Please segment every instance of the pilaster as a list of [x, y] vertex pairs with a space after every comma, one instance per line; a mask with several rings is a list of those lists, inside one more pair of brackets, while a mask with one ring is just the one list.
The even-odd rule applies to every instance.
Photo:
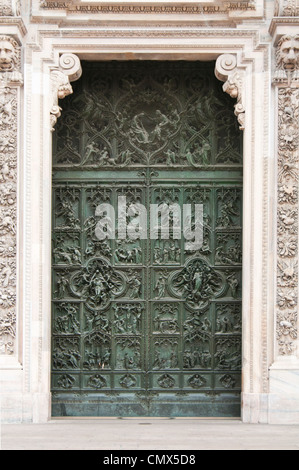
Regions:
[[[274, 34], [274, 42], [276, 54], [276, 65], [273, 81], [273, 86], [275, 91], [276, 139], [276, 294], [274, 362], [270, 368], [269, 383], [269, 422], [274, 423], [299, 423], [299, 373], [298, 310], [298, 227], [299, 206], [298, 191], [299, 167], [299, 53], [299, 41], [298, 28], [299, 22], [298, 9], [294, 0], [278, 2], [276, 13], [282, 16], [274, 18], [270, 29]], [[288, 33], [284, 34], [287, 26]]]
[[21, 133], [22, 95], [23, 79], [21, 59], [21, 50], [23, 30], [20, 26], [22, 22], [18, 16], [20, 12], [20, 2], [12, 0], [3, 0], [0, 5], [0, 163], [0, 384], [2, 407], [2, 418], [8, 420], [15, 412], [10, 405], [12, 397], [22, 393], [21, 371], [22, 367], [22, 322], [19, 300], [19, 260], [20, 246], [18, 233], [19, 213], [19, 174], [21, 155], [20, 143]]

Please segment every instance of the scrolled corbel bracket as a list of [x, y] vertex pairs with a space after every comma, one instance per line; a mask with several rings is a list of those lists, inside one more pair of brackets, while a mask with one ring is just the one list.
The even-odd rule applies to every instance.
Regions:
[[73, 54], [66, 53], [61, 55], [59, 59], [59, 66], [52, 69], [50, 73], [52, 98], [50, 114], [51, 131], [53, 132], [58, 119], [61, 115], [62, 108], [59, 105], [59, 100], [73, 93], [71, 83], [77, 80], [81, 77], [82, 73], [81, 63], [79, 57]]
[[238, 68], [237, 63], [237, 56], [233, 54], [224, 54], [219, 56], [216, 62], [215, 70], [215, 74], [218, 79], [224, 83], [223, 87], [223, 91], [229, 94], [233, 98], [237, 100], [237, 102], [235, 105], [235, 114], [237, 117], [240, 126], [240, 130], [245, 130], [245, 109], [243, 101], [243, 72]]

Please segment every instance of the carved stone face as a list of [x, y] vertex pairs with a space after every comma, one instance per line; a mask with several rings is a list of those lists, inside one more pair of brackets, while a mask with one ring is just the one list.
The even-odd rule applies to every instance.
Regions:
[[292, 71], [299, 67], [299, 36], [294, 37], [286, 37], [282, 39], [279, 45], [278, 52], [278, 65], [282, 68]]
[[0, 39], [0, 71], [11, 71], [14, 69], [15, 63], [15, 50], [12, 44], [7, 40]]

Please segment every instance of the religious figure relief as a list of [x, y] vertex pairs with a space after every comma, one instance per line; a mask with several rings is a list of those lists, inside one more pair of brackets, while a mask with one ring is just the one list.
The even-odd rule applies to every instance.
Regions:
[[226, 374], [220, 378], [220, 382], [222, 386], [226, 389], [234, 389], [236, 385], [236, 381], [234, 377], [232, 375]]
[[157, 240], [155, 243], [154, 252], [154, 260], [155, 264], [176, 264], [180, 262], [181, 255], [181, 251], [180, 244], [177, 240], [169, 240], [165, 241], [161, 240]]
[[154, 308], [153, 328], [154, 332], [158, 333], [167, 334], [179, 333], [179, 325], [178, 321], [179, 315], [179, 308], [172, 304], [168, 304], [162, 303], [160, 304], [156, 304]]
[[95, 310], [104, 309], [110, 304], [112, 298], [120, 296], [125, 291], [125, 280], [123, 276], [117, 272], [103, 259], [97, 259], [95, 258], [90, 260], [86, 266], [81, 270], [76, 272], [71, 278], [70, 285], [71, 291], [75, 297], [85, 298], [87, 307]]
[[53, 367], [55, 370], [66, 369], [79, 369], [80, 360], [81, 356], [79, 350], [79, 338], [74, 337], [58, 337], [54, 338], [53, 357]]
[[233, 265], [240, 265], [242, 261], [241, 237], [241, 233], [217, 233], [217, 245], [215, 257], [216, 264]]
[[212, 356], [211, 356], [209, 343], [200, 341], [198, 341], [191, 343], [187, 343], [184, 351], [183, 358], [183, 365], [184, 369], [210, 369], [212, 362]]
[[72, 389], [75, 383], [75, 377], [70, 375], [71, 374], [64, 374], [60, 376], [59, 377], [57, 380], [57, 386], [60, 387], [65, 390], [69, 390]]
[[175, 385], [175, 379], [171, 376], [169, 374], [165, 374], [159, 378], [158, 381], [157, 380], [159, 386], [165, 389], [169, 389], [174, 387]]
[[100, 389], [106, 387], [107, 387], [107, 383], [106, 379], [102, 376], [98, 374], [91, 375], [87, 383], [87, 387], [90, 387], [94, 389]]
[[131, 299], [137, 299], [141, 297], [142, 295], [142, 273], [135, 270], [129, 270], [127, 274], [127, 283], [128, 287], [127, 296]]
[[134, 338], [118, 338], [116, 342], [116, 369], [121, 370], [132, 370], [141, 369], [142, 364], [141, 359], [141, 346], [140, 339]]
[[127, 389], [132, 388], [136, 386], [137, 382], [136, 378], [132, 375], [131, 374], [127, 374], [121, 378], [119, 384], [120, 382], [121, 387]]
[[178, 368], [179, 364], [178, 359], [178, 340], [174, 338], [160, 338], [155, 340], [154, 347], [153, 369], [159, 370], [168, 369], [174, 369]]
[[72, 265], [81, 264], [80, 238], [80, 236], [76, 233], [70, 233], [72, 232], [66, 234], [62, 233], [57, 233], [54, 240], [53, 246], [53, 250], [54, 264], [61, 264]]
[[227, 271], [226, 274], [227, 288], [228, 286], [227, 292], [227, 296], [229, 296], [233, 298], [233, 299], [237, 299], [239, 295], [239, 291], [240, 283], [239, 278], [236, 272], [233, 272]]
[[54, 323], [53, 333], [60, 334], [80, 334], [80, 324], [78, 320], [79, 314], [78, 308], [76, 304], [64, 303], [60, 303], [62, 304], [57, 304], [56, 309], [56, 314], [55, 318]]
[[222, 188], [217, 191], [217, 212], [218, 216], [216, 222], [218, 227], [228, 228], [241, 226], [241, 211], [240, 192], [237, 188], [231, 189]]
[[238, 333], [241, 334], [241, 311], [239, 305], [231, 304], [221, 304], [216, 307], [216, 333], [225, 334], [234, 334]]
[[142, 260], [142, 252], [140, 242], [136, 241], [135, 243], [130, 239], [126, 240], [117, 240], [117, 248], [114, 253], [115, 261], [119, 264], [140, 264]]
[[75, 188], [70, 188], [60, 188], [55, 191], [56, 204], [55, 215], [55, 228], [62, 230], [70, 230], [68, 229], [76, 230], [80, 230], [79, 205], [80, 195], [80, 191]]
[[215, 358], [217, 365], [217, 369], [238, 370], [241, 368], [241, 337], [227, 337], [225, 338], [216, 338], [216, 347]]
[[184, 321], [184, 336], [186, 343], [193, 343], [198, 340], [203, 342], [208, 341], [211, 337], [212, 328], [212, 324], [207, 315], [198, 312], [188, 313], [185, 323]]
[[189, 307], [193, 309], [204, 309], [208, 304], [211, 299], [220, 295], [224, 288], [222, 276], [202, 259], [197, 258], [189, 261], [182, 271], [171, 275], [170, 284], [170, 289], [176, 296], [183, 297], [186, 301]]
[[160, 272], [156, 274], [156, 279], [154, 287], [154, 291], [156, 295], [155, 299], [160, 299], [167, 296], [167, 285], [168, 273], [166, 272]]
[[120, 304], [116, 303], [113, 307], [114, 311], [114, 322], [113, 322], [116, 335], [117, 334], [127, 334], [136, 335], [140, 334], [141, 330], [141, 326], [142, 314], [143, 308], [141, 304], [130, 303], [126, 304]]
[[84, 343], [84, 347], [83, 368], [88, 370], [111, 369], [111, 339], [110, 334], [105, 332], [96, 331], [86, 336]]
[[188, 385], [192, 387], [194, 389], [198, 389], [203, 387], [206, 385], [207, 381], [204, 377], [199, 374], [195, 374], [188, 379]]

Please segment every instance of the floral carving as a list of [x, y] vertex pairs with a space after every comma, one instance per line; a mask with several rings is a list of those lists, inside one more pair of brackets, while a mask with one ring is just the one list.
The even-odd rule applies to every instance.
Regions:
[[299, 72], [299, 35], [295, 36], [283, 36], [278, 44], [276, 53], [277, 69], [273, 81], [279, 85], [278, 98], [278, 180], [277, 202], [278, 204], [277, 221], [277, 326], [276, 330], [279, 354], [284, 356], [296, 353], [297, 325], [298, 278], [298, 191], [299, 163], [298, 156], [299, 134], [299, 90], [298, 86]]
[[[17, 127], [18, 105], [18, 86], [22, 84], [22, 78], [20, 70], [20, 48], [17, 42], [10, 36], [0, 36], [0, 355], [12, 355], [15, 351], [16, 329], [16, 244], [17, 222]], [[4, 15], [3, 9], [8, 6], [8, 2], [1, 2], [0, 9]]]

